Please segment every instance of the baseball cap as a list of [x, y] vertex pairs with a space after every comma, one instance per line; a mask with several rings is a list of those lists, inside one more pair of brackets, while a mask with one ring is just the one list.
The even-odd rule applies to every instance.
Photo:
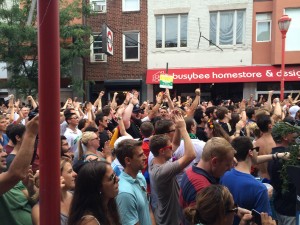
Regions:
[[289, 110], [290, 115], [294, 118], [295, 118], [296, 114], [300, 109], [300, 107], [297, 105], [293, 105], [295, 106], [292, 106]]

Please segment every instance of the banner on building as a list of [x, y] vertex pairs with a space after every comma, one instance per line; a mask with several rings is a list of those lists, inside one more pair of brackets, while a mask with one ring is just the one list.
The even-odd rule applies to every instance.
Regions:
[[[176, 84], [199, 83], [221, 83], [244, 82], [269, 82], [280, 81], [282, 72], [280, 67], [270, 66], [247, 66], [245, 67], [237, 67], [215, 68], [194, 68], [168, 69], [168, 75], [173, 77], [173, 83]], [[160, 84], [160, 75], [165, 73], [165, 69], [148, 69], [147, 72], [146, 84]], [[296, 66], [292, 67], [286, 67], [284, 77], [285, 81], [300, 81], [300, 66]]]

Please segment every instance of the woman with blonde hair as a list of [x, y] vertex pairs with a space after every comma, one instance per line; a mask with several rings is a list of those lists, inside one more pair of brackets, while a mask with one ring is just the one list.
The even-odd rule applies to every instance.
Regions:
[[95, 160], [105, 160], [111, 163], [112, 159], [111, 153], [111, 149], [109, 146], [109, 142], [105, 143], [105, 147], [104, 147], [102, 152], [97, 151], [100, 145], [100, 139], [96, 133], [91, 131], [87, 131], [82, 133], [82, 136], [78, 143], [79, 157], [79, 159], [84, 161], [85, 162], [89, 162]]
[[[77, 175], [73, 170], [72, 167], [71, 160], [65, 157], [64, 157], [60, 160], [61, 182], [61, 199], [60, 204], [61, 212], [60, 210], [61, 225], [67, 225], [67, 224], [71, 202], [73, 198], [73, 194], [70, 191], [74, 190], [75, 186], [75, 179]], [[32, 220], [34, 225], [39, 225], [39, 204], [36, 204], [32, 209]]]

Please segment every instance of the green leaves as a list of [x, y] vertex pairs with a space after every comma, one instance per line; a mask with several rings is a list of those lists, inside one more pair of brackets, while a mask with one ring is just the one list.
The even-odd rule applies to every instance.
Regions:
[[[18, 97], [24, 97], [28, 95], [35, 95], [38, 91], [38, 52], [37, 33], [36, 8], [34, 11], [32, 22], [30, 26], [26, 26], [31, 4], [31, 0], [12, 1], [11, 6], [7, 5], [5, 1], [0, 0], [0, 60], [7, 63], [7, 69], [10, 75], [7, 84], [9, 89], [13, 89], [16, 93]], [[91, 33], [91, 29], [85, 25], [81, 24], [83, 16], [89, 16], [89, 7], [86, 3], [76, 0], [71, 3], [64, 1], [60, 2], [60, 15], [61, 57], [61, 77], [72, 77], [71, 69], [75, 58], [89, 55], [90, 51], [89, 38]]]

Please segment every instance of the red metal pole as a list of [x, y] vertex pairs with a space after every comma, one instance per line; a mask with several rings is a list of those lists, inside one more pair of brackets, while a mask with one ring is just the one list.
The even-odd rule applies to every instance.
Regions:
[[39, 68], [39, 113], [40, 117], [39, 138], [40, 168], [40, 224], [45, 225], [60, 225], [60, 165], [60, 125], [59, 117], [60, 107], [60, 54], [59, 23], [59, 0], [43, 0], [38, 2], [38, 46]]
[[281, 71], [281, 75], [280, 92], [280, 100], [283, 101], [284, 99], [284, 82], [285, 66], [285, 43], [286, 33], [282, 32], [282, 56]]

